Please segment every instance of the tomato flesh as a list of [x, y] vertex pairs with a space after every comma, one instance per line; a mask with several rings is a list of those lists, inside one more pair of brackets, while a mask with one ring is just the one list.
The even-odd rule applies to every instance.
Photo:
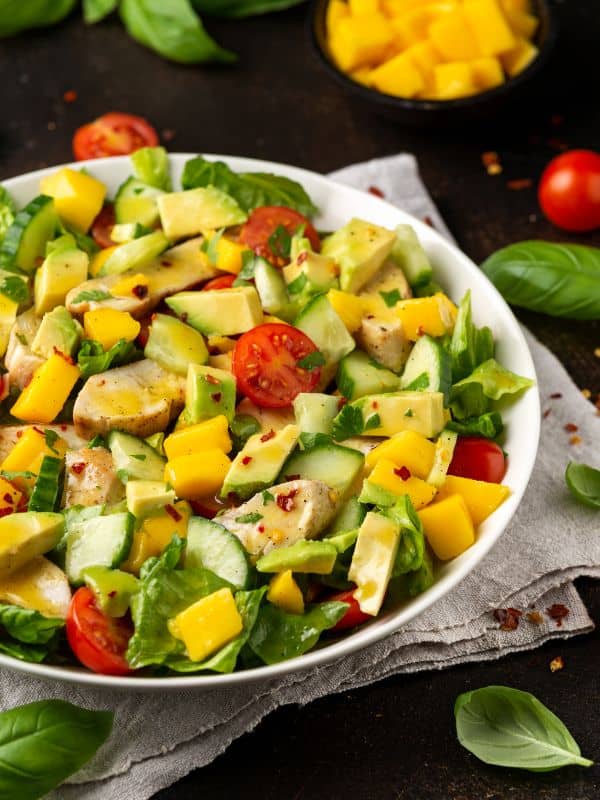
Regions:
[[559, 155], [550, 162], [542, 174], [538, 190], [539, 203], [546, 217], [557, 226], [567, 231], [578, 232], [590, 231], [600, 226], [600, 154], [587, 150], [573, 150]]
[[276, 266], [281, 267], [286, 265], [290, 259], [273, 238], [277, 239], [277, 231], [281, 226], [291, 237], [303, 227], [303, 236], [309, 240], [312, 248], [316, 252], [320, 251], [320, 241], [317, 231], [306, 217], [293, 209], [282, 206], [263, 206], [253, 210], [249, 218], [240, 231], [239, 241], [249, 247], [257, 254]]
[[491, 440], [481, 437], [459, 437], [454, 452], [447, 474], [482, 481], [494, 483], [501, 483], [506, 471], [506, 460], [502, 448]]
[[81, 587], [73, 595], [67, 616], [66, 625], [67, 639], [72, 650], [79, 661], [94, 672], [110, 675], [127, 675], [133, 672], [125, 658], [125, 653], [133, 631], [132, 625], [124, 618], [110, 618], [97, 607], [93, 593], [88, 587]]
[[259, 407], [274, 408], [288, 407], [299, 393], [312, 391], [318, 382], [321, 370], [318, 366], [311, 369], [301, 367], [298, 362], [318, 350], [312, 340], [301, 331], [289, 325], [276, 323], [267, 323], [258, 326], [243, 334], [237, 341], [232, 358], [232, 370], [237, 380], [239, 390]]
[[203, 291], [227, 289], [232, 287], [237, 276], [231, 274], [219, 276], [208, 281], [202, 288]]
[[331, 630], [334, 631], [341, 631], [355, 627], [373, 618], [362, 611], [354, 595], [355, 589], [346, 591], [341, 592], [329, 597], [327, 601], [335, 601], [347, 603], [349, 607], [344, 615]]
[[76, 160], [83, 160], [120, 155], [127, 155], [145, 146], [157, 146], [159, 142], [159, 136], [153, 126], [140, 116], [117, 112], [110, 112], [79, 128], [75, 133], [73, 139], [73, 149]]
[[91, 235], [98, 246], [103, 249], [114, 246], [115, 242], [111, 238], [110, 234], [116, 222], [114, 206], [112, 203], [106, 203], [103, 207], [93, 222], [91, 228]]

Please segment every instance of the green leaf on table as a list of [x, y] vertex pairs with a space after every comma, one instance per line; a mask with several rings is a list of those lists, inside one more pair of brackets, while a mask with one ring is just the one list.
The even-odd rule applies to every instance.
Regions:
[[89, 761], [111, 733], [114, 713], [107, 711], [91, 711], [60, 700], [43, 700], [18, 707], [0, 713], [0, 797], [22, 800], [37, 800], [55, 788]]
[[56, 632], [64, 626], [64, 620], [55, 618], [49, 618], [34, 610], [12, 605], [0, 604], [0, 624], [9, 635], [20, 642], [37, 645], [48, 644], [55, 636]]
[[235, 54], [219, 46], [205, 30], [200, 19], [195, 14], [188, 0], [171, 0], [167, 3], [162, 0], [121, 0], [119, 11], [124, 24], [129, 34], [141, 44], [153, 50], [165, 58], [179, 63], [190, 64], [213, 62], [230, 63], [236, 60]]
[[144, 147], [137, 150], [131, 155], [131, 159], [135, 175], [140, 181], [148, 185], [162, 190], [168, 192], [172, 190], [172, 185], [169, 170], [169, 165], [167, 151], [162, 147], [159, 146], [155, 147]]
[[2, 0], [0, 12], [0, 38], [10, 37], [20, 32], [33, 28], [50, 26], [64, 19], [76, 6], [78, 0], [26, 0]]
[[218, 17], [229, 18], [240, 18], [269, 13], [287, 9], [305, 2], [305, 0], [192, 0], [195, 9], [200, 13]]
[[565, 477], [566, 483], [572, 495], [581, 503], [595, 509], [600, 509], [600, 470], [594, 468], [585, 464], [571, 461], [566, 468]]
[[489, 686], [462, 694], [457, 698], [454, 709], [457, 735], [461, 744], [483, 762], [494, 765], [524, 769], [536, 772], [551, 771], [568, 765], [591, 766], [594, 762], [582, 757], [579, 747], [566, 727], [559, 718], [530, 693], [503, 686]]
[[84, 21], [88, 24], [94, 24], [100, 21], [116, 10], [119, 0], [83, 0], [83, 13]]

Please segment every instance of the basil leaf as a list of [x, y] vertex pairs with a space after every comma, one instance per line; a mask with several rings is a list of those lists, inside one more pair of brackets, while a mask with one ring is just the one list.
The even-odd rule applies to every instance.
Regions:
[[93, 375], [106, 371], [110, 368], [124, 365], [143, 358], [143, 353], [135, 347], [134, 343], [123, 339], [114, 344], [106, 353], [99, 341], [85, 339], [82, 344], [78, 354], [78, 364], [80, 368], [82, 378], [87, 379]]
[[263, 14], [286, 9], [301, 4], [305, 0], [192, 0], [194, 7], [199, 13], [226, 18], [240, 18]]
[[572, 495], [581, 503], [595, 509], [600, 509], [600, 470], [596, 469], [585, 464], [571, 461], [566, 468], [565, 477], [567, 485]]
[[212, 185], [233, 197], [241, 208], [247, 213], [260, 206], [278, 205], [292, 208], [307, 216], [313, 216], [317, 210], [301, 185], [295, 181], [283, 176], [263, 173], [236, 173], [223, 162], [219, 161], [213, 162], [205, 160], [201, 155], [186, 162], [182, 176], [182, 189], [198, 188]]
[[135, 175], [141, 182], [164, 191], [168, 192], [172, 190], [167, 151], [162, 147], [159, 146], [155, 147], [144, 147], [137, 150], [131, 154], [131, 159]]
[[83, 11], [84, 21], [88, 24], [94, 24], [100, 21], [113, 12], [117, 8], [119, 0], [83, 0]]
[[60, 700], [46, 700], [28, 704], [0, 713], [0, 796], [16, 798], [20, 800], [37, 800], [59, 785], [89, 761], [111, 733], [114, 713], [107, 711], [91, 711]]
[[503, 686], [490, 686], [462, 694], [457, 699], [454, 709], [457, 735], [461, 744], [484, 763], [539, 772], [553, 770], [569, 765], [591, 766], [593, 762], [581, 756], [580, 748], [560, 719], [530, 693]]
[[277, 257], [285, 259], [289, 259], [291, 247], [291, 237], [287, 229], [282, 225], [278, 225], [274, 231], [268, 239], [268, 244], [273, 254]]
[[19, 606], [0, 604], [0, 624], [9, 635], [20, 642], [37, 645], [47, 644], [55, 637], [56, 631], [64, 626], [64, 620], [55, 618], [47, 618], [37, 611]]
[[483, 263], [481, 268], [507, 301], [511, 304], [554, 316], [583, 320], [600, 319], [600, 249], [581, 245], [559, 244], [541, 241], [525, 241], [511, 245], [496, 252]]
[[194, 12], [188, 0], [171, 0], [167, 3], [162, 0], [122, 0], [119, 9], [122, 20], [128, 32], [135, 40], [166, 58], [179, 63], [190, 64], [213, 62], [230, 63], [236, 60], [236, 55], [220, 47], [206, 32], [200, 20]]
[[9, 299], [19, 304], [25, 302], [29, 296], [29, 292], [26, 281], [15, 275], [11, 276], [6, 276], [0, 284], [0, 293]]
[[3, 0], [0, 18], [0, 38], [8, 37], [25, 30], [33, 28], [50, 26], [64, 19], [75, 7], [77, 0], [28, 0], [24, 2], [20, 0]]

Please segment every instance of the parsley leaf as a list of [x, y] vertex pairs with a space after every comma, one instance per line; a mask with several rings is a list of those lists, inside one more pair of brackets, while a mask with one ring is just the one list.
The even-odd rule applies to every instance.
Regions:
[[268, 239], [269, 246], [273, 254], [277, 257], [285, 259], [289, 259], [291, 248], [291, 236], [287, 229], [282, 225], [278, 225]]
[[109, 299], [113, 296], [109, 292], [102, 290], [84, 290], [77, 295], [71, 303], [76, 304], [86, 302], [99, 302], [103, 300]]
[[147, 457], [145, 454], [132, 454], [131, 457], [137, 460], [141, 461], [145, 461]]
[[19, 332], [16, 332], [15, 335], [19, 342], [24, 346], [28, 346], [28, 341], [25, 335]]
[[381, 426], [381, 420], [379, 414], [375, 413], [368, 418], [365, 422], [364, 427], [364, 431], [371, 430], [377, 428]]
[[242, 251], [242, 266], [236, 280], [249, 281], [253, 279], [254, 277], [255, 270], [258, 259], [252, 251]]
[[267, 490], [264, 490], [262, 493], [263, 505], [267, 505], [268, 502], [271, 502], [275, 500], [275, 499], [274, 495]]
[[387, 307], [392, 307], [396, 305], [402, 298], [400, 291], [398, 289], [394, 289], [388, 292], [380, 291], [379, 293], [383, 299]]
[[299, 441], [301, 446], [304, 451], [312, 450], [316, 447], [331, 444], [332, 440], [331, 436], [321, 433], [313, 433], [303, 432], [300, 434]]
[[429, 375], [426, 371], [415, 378], [411, 383], [406, 386], [406, 390], [415, 391], [420, 391], [428, 389], [430, 385], [430, 380]]
[[29, 293], [26, 282], [19, 277], [15, 276], [6, 276], [0, 285], [0, 293], [9, 299], [17, 303], [23, 303], [28, 299]]
[[98, 447], [103, 447], [107, 449], [107, 444], [103, 436], [102, 437], [99, 433], [89, 440], [87, 447], [91, 449]]
[[410, 408], [408, 408], [404, 415], [404, 416], [409, 418], [414, 416], [413, 410]]
[[57, 433], [50, 429], [45, 429], [44, 432], [45, 442], [47, 446], [50, 450], [56, 454], [59, 452], [54, 446], [56, 442], [59, 437]]
[[208, 240], [205, 239], [201, 248], [206, 253], [209, 263], [216, 267], [218, 255], [218, 246], [225, 229], [221, 228]]
[[297, 362], [297, 366], [308, 371], [311, 371], [316, 368], [323, 366], [326, 362], [325, 358], [320, 351], [314, 351]]
[[249, 524], [255, 523], [263, 519], [263, 515], [257, 512], [252, 512], [247, 514], [235, 518], [235, 521], [241, 523], [251, 523]]
[[94, 340], [88, 339], [83, 341], [78, 356], [78, 364], [81, 370], [81, 378], [86, 379], [93, 375], [106, 371], [110, 368], [124, 365], [131, 362], [136, 361], [143, 357], [143, 353], [132, 343], [122, 338], [106, 352], [100, 343]]
[[361, 409], [355, 406], [348, 404], [343, 407], [340, 412], [333, 420], [333, 438], [338, 442], [363, 433], [364, 427], [363, 415]]

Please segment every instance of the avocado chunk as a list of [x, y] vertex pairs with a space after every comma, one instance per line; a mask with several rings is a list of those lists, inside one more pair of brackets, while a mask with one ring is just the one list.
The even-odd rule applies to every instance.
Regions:
[[328, 435], [332, 434], [332, 422], [339, 410], [339, 398], [332, 395], [314, 392], [316, 393], [299, 393], [293, 401], [293, 407], [297, 424], [301, 431], [307, 433], [320, 433]]
[[137, 518], [141, 518], [160, 511], [167, 505], [173, 505], [175, 502], [175, 491], [168, 488], [167, 484], [161, 481], [145, 480], [135, 480], [127, 482], [126, 489], [127, 510]]
[[159, 195], [157, 201], [162, 227], [166, 235], [171, 239], [177, 239], [196, 235], [207, 229], [218, 229], [240, 224], [246, 221], [247, 215], [230, 195], [212, 186], [204, 188], [199, 188]]
[[64, 526], [64, 520], [62, 514], [47, 512], [25, 512], [0, 518], [0, 578], [13, 573], [32, 559], [49, 551], [57, 545], [61, 537]]
[[359, 435], [384, 436], [388, 437], [405, 430], [412, 430], [427, 438], [432, 438], [439, 435], [450, 416], [444, 407], [444, 395], [440, 392], [416, 391], [401, 391], [397, 392], [365, 396], [344, 406], [333, 422], [335, 439], [344, 439]]
[[208, 366], [189, 364], [186, 387], [186, 399], [183, 417], [185, 424], [189, 425], [198, 423], [216, 416], [224, 415], [230, 423], [235, 415], [236, 389], [236, 382], [232, 374], [227, 371]]
[[227, 473], [221, 492], [221, 497], [226, 498], [229, 494], [234, 493], [242, 499], [246, 499], [274, 483], [286, 460], [297, 442], [300, 431], [296, 425], [289, 425], [277, 432], [258, 433], [250, 437], [243, 448], [237, 455]]
[[342, 291], [357, 293], [376, 273], [390, 254], [396, 240], [394, 232], [364, 220], [354, 218], [346, 225], [324, 240], [322, 247], [322, 255], [332, 257], [337, 263], [341, 271], [340, 284]]
[[184, 292], [173, 295], [165, 300], [168, 306], [187, 323], [205, 335], [215, 334], [225, 336], [235, 335], [243, 333], [260, 324], [263, 320], [263, 312], [258, 294], [253, 287], [246, 286], [228, 289]]
[[48, 359], [55, 351], [59, 351], [68, 356], [73, 357], [78, 346], [83, 332], [81, 325], [75, 320], [71, 316], [64, 306], [57, 306], [51, 311], [47, 312], [44, 316], [34, 339], [31, 345], [31, 349], [35, 355]]
[[82, 577], [85, 583], [94, 594], [98, 605], [103, 612], [111, 617], [121, 617], [125, 615], [130, 605], [131, 599], [139, 590], [140, 582], [136, 577], [129, 573], [117, 569], [113, 569], [103, 566], [92, 566], [87, 568], [82, 572]]
[[208, 359], [208, 351], [202, 335], [195, 329], [175, 318], [164, 314], [157, 314], [153, 316], [148, 339], [144, 352], [145, 356], [159, 363], [163, 368], [184, 376], [187, 374], [189, 364], [205, 364]]
[[302, 540], [290, 546], [272, 550], [257, 561], [256, 566], [257, 571], [264, 573], [282, 572], [286, 570], [303, 573], [330, 574], [333, 569], [338, 552], [337, 548], [331, 542]]
[[347, 578], [357, 585], [354, 595], [363, 613], [374, 616], [378, 614], [384, 599], [392, 573], [400, 539], [400, 525], [390, 518], [375, 512], [368, 512], [360, 528]]
[[299, 307], [310, 297], [319, 293], [325, 293], [330, 289], [338, 286], [338, 279], [339, 269], [334, 259], [307, 249], [302, 249], [290, 264], [283, 268], [283, 274], [291, 299], [297, 302]]
[[88, 272], [89, 260], [88, 254], [77, 248], [72, 236], [66, 235], [56, 240], [53, 247], [36, 273], [34, 281], [34, 293], [35, 311], [39, 316], [59, 305], [64, 305], [67, 294], [76, 287], [86, 281]]

